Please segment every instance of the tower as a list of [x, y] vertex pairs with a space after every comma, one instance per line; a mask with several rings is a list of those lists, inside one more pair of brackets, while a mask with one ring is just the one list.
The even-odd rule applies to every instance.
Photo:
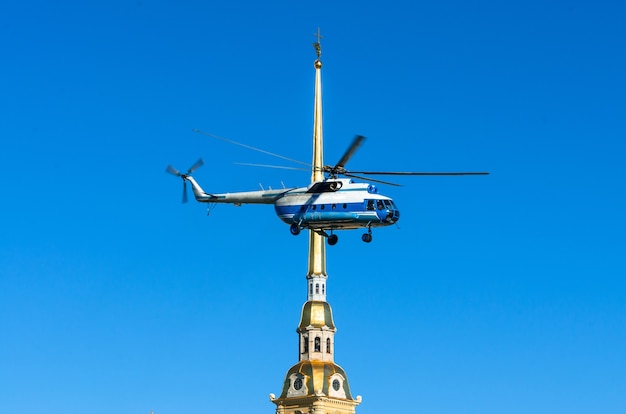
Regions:
[[[361, 403], [361, 396], [353, 399], [345, 371], [334, 362], [334, 339], [336, 331], [330, 305], [326, 300], [327, 289], [326, 256], [326, 246], [322, 235], [309, 230], [309, 244], [307, 282], [307, 300], [303, 307], [297, 331], [299, 339], [298, 351], [299, 361], [289, 369], [284, 380], [281, 395], [277, 398], [270, 393], [270, 400], [277, 406], [275, 414], [354, 414], [356, 406]], [[315, 86], [312, 182], [323, 180], [323, 139], [322, 130], [321, 59], [321, 37], [318, 29], [317, 41], [314, 45], [317, 55], [314, 65], [315, 71]]]

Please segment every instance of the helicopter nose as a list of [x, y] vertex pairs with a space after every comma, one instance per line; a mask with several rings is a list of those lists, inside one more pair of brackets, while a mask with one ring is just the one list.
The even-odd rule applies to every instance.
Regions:
[[391, 209], [387, 211], [387, 215], [386, 220], [387, 222], [394, 223], [398, 221], [400, 216], [400, 214], [399, 210], [395, 209]]

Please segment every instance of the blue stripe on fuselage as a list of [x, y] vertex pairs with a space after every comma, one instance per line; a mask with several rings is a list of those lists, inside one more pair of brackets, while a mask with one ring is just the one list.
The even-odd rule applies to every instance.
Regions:
[[280, 219], [288, 224], [293, 223], [299, 223], [304, 227], [309, 227], [309, 224], [314, 227], [327, 225], [331, 227], [335, 225], [341, 226], [342, 223], [368, 223], [377, 224], [381, 222], [377, 211], [373, 210], [365, 210], [363, 202], [357, 203], [318, 204], [283, 206], [275, 206], [276, 212]]

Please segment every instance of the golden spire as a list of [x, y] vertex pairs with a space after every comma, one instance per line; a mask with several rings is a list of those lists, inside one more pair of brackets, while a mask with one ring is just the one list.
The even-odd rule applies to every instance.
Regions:
[[321, 35], [318, 27], [318, 33], [316, 34], [317, 40], [313, 45], [316, 51], [317, 57], [314, 63], [316, 73], [315, 82], [314, 118], [313, 145], [313, 159], [312, 163], [313, 167], [312, 174], [312, 182], [320, 181], [324, 179], [322, 168], [323, 168], [323, 145], [322, 122], [322, 100], [321, 73], [322, 63], [320, 59], [321, 55], [321, 43], [320, 45]]
[[[315, 81], [314, 120], [313, 143], [312, 182], [321, 181], [324, 179], [323, 170], [323, 145], [322, 122], [322, 102], [321, 73], [322, 63], [320, 59], [321, 55], [321, 46], [320, 42], [322, 37], [318, 27], [317, 38], [317, 42], [313, 43], [317, 56], [314, 65], [316, 73]], [[309, 245], [309, 257], [307, 279], [318, 277], [326, 278], [326, 246], [324, 242], [324, 237], [312, 231], [309, 231], [310, 236]]]
[[[276, 414], [287, 414], [304, 412], [354, 414], [356, 406], [361, 403], [361, 396], [353, 400], [345, 371], [334, 362], [334, 336], [336, 331], [330, 305], [326, 300], [326, 246], [324, 236], [309, 230], [309, 255], [307, 281], [308, 298], [302, 309], [301, 321], [297, 329], [299, 337], [299, 362], [290, 368], [286, 375], [281, 394], [277, 399], [274, 394], [270, 394], [270, 401], [276, 405]], [[318, 28], [317, 41], [314, 45], [317, 55], [314, 66], [316, 71], [315, 88], [312, 182], [324, 181], [323, 169], [321, 71], [321, 49], [320, 42], [321, 36]]]

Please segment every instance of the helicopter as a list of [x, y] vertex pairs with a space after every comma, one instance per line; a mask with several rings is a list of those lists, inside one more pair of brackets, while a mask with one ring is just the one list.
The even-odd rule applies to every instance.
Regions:
[[[319, 168], [324, 175], [323, 180], [314, 181], [309, 186], [227, 193], [206, 193], [191, 174], [205, 163], [200, 157], [184, 174], [168, 164], [166, 172], [181, 178], [183, 182], [183, 203], [188, 202], [187, 183], [190, 183], [196, 201], [203, 203], [221, 203], [239, 206], [243, 204], [272, 204], [279, 219], [289, 225], [290, 233], [296, 237], [302, 230], [307, 229], [326, 238], [329, 245], [334, 245], [339, 241], [335, 231], [342, 230], [366, 229], [361, 241], [368, 243], [372, 242], [372, 229], [396, 224], [400, 217], [400, 211], [393, 199], [380, 193], [375, 183], [396, 186], [400, 184], [362, 176], [436, 176], [487, 175], [489, 172], [398, 172], [376, 171], [350, 171], [344, 167], [366, 138], [361, 135], [356, 135], [347, 150], [334, 166], [327, 165]], [[237, 145], [304, 165], [317, 170], [312, 165], [195, 129], [196, 132]], [[258, 164], [243, 164], [254, 166], [302, 170], [305, 168], [275, 166]], [[353, 179], [359, 179], [367, 182], [358, 182]]]

